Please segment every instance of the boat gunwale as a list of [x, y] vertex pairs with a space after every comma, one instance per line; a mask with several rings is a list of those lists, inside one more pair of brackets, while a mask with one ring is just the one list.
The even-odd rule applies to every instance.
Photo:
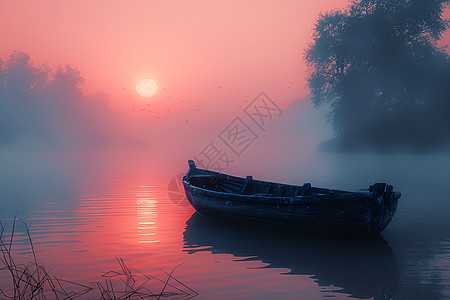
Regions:
[[[270, 204], [299, 204], [318, 203], [323, 204], [324, 199], [329, 199], [334, 202], [342, 200], [346, 203], [353, 202], [359, 202], [363, 198], [364, 201], [370, 200], [373, 193], [366, 191], [359, 191], [353, 192], [337, 190], [329, 190], [332, 191], [337, 191], [341, 193], [333, 194], [318, 194], [303, 196], [281, 196], [266, 194], [248, 194], [250, 195], [227, 192], [223, 192], [196, 186], [191, 184], [186, 177], [183, 177], [183, 183], [187, 184], [193, 191], [193, 192], [206, 194], [219, 195], [224, 197], [231, 196], [230, 201], [239, 202], [244, 202], [248, 203], [250, 202]], [[277, 184], [279, 183], [263, 181], [259, 180], [257, 181]], [[294, 184], [289, 186], [295, 186]]]
[[[314, 190], [324, 191], [324, 193], [316, 193], [308, 195], [284, 196], [267, 193], [245, 194], [241, 193], [220, 191], [200, 186], [194, 185], [189, 181], [189, 177], [198, 175], [213, 176], [218, 176], [229, 182], [240, 183], [245, 182], [246, 178], [227, 174], [211, 170], [199, 168], [195, 165], [194, 161], [189, 161], [189, 169], [182, 180], [183, 184], [187, 184], [195, 193], [202, 193], [207, 195], [224, 197], [231, 196], [229, 201], [250, 203], [271, 204], [305, 204], [314, 203], [323, 204], [329, 202], [333, 204], [339, 203], [348, 203], [366, 201], [374, 201], [375, 195], [372, 191], [366, 190], [351, 191], [313, 187], [310, 188]], [[297, 185], [261, 180], [251, 178], [252, 182], [256, 182], [260, 184], [269, 185], [277, 185], [280, 187], [293, 187], [301, 189], [302, 185]], [[401, 193], [393, 191], [388, 197], [397, 200], [401, 197]]]

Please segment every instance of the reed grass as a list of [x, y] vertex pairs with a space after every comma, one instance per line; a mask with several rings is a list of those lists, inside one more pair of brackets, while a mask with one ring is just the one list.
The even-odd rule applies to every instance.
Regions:
[[[121, 299], [191, 299], [199, 294], [180, 281], [173, 277], [173, 273], [180, 265], [174, 268], [168, 273], [160, 269], [167, 277], [165, 280], [129, 267], [122, 258], [115, 257], [120, 269], [104, 272], [99, 276], [101, 280], [84, 284], [62, 279], [55, 276], [52, 271], [47, 269], [44, 263], [38, 262], [28, 225], [22, 220], [14, 216], [8, 238], [6, 236], [7, 224], [0, 223], [0, 274], [7, 279], [0, 281], [0, 299], [12, 299], [16, 300], [29, 299], [104, 299], [112, 300]], [[14, 252], [13, 246], [18, 222], [24, 226], [31, 253], [29, 263], [20, 263], [14, 258], [18, 256]]]

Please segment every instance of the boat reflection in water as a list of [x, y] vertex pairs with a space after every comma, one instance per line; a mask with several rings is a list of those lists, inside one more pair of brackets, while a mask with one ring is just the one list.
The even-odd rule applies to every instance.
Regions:
[[208, 251], [214, 254], [231, 254], [237, 257], [248, 257], [252, 260], [258, 260], [268, 264], [265, 268], [287, 268], [291, 270], [288, 274], [293, 275], [310, 275], [321, 286], [334, 286], [342, 289], [335, 289], [334, 292], [348, 294], [356, 298], [390, 299], [396, 293], [398, 285], [398, 276], [395, 259], [392, 250], [382, 236], [370, 241], [350, 241], [304, 238], [278, 232], [261, 232], [254, 228], [248, 228], [237, 225], [233, 225], [210, 219], [194, 213], [187, 222], [184, 234], [184, 249], [190, 254], [202, 251]]

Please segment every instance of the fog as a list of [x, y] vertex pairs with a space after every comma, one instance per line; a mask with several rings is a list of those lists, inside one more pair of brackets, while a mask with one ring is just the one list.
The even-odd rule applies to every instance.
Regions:
[[[40, 73], [28, 63], [17, 64], [30, 60], [19, 53], [14, 65], [3, 64], [1, 99], [0, 188], [3, 215], [9, 218], [18, 212], [20, 218], [46, 220], [37, 209], [47, 210], [50, 219], [63, 216], [62, 223], [70, 221], [80, 225], [84, 204], [100, 199], [114, 202], [114, 208], [126, 211], [123, 207], [131, 203], [132, 212], [128, 215], [135, 219], [136, 187], [159, 187], [158, 202], [168, 210], [160, 216], [168, 222], [184, 222], [192, 213], [185, 199], [175, 203], [166, 192], [172, 178], [187, 171], [187, 159], [195, 159], [198, 165], [207, 161], [206, 149], [213, 144], [229, 159], [229, 164], [220, 166], [222, 172], [259, 179], [296, 184], [308, 182], [315, 186], [355, 190], [366, 188], [376, 182], [387, 182], [402, 193], [396, 214], [383, 235], [384, 250], [392, 251], [390, 267], [399, 272], [392, 273], [383, 269], [377, 273], [371, 266], [369, 273], [393, 276], [392, 288], [407, 298], [425, 298], [431, 295], [444, 297], [448, 295], [448, 245], [450, 222], [448, 217], [450, 188], [448, 184], [450, 159], [449, 152], [443, 150], [422, 152], [381, 152], [370, 149], [355, 151], [334, 151], [327, 141], [334, 139], [334, 132], [328, 125], [326, 116], [331, 108], [323, 106], [316, 110], [309, 97], [292, 99], [290, 106], [282, 107], [274, 96], [261, 94], [240, 104], [230, 102], [227, 109], [217, 112], [211, 105], [205, 118], [195, 114], [182, 126], [177, 125], [184, 120], [164, 122], [129, 121], [116, 115], [109, 109], [107, 95], [85, 95], [81, 87], [82, 79], [75, 69], [68, 67], [48, 72], [47, 81], [37, 81], [31, 75]], [[323, 247], [325, 256], [311, 266], [325, 266], [333, 280], [323, 284], [349, 288], [344, 284], [340, 284], [341, 274], [355, 274], [353, 269], [346, 271], [330, 264], [328, 258], [337, 250]], [[103, 213], [115, 213], [110, 217], [113, 224], [118, 224], [116, 210], [106, 209], [102, 201], [97, 209]], [[293, 276], [296, 257], [287, 255], [285, 268], [292, 268]], [[297, 240], [299, 247], [308, 255], [316, 255], [315, 249], [310, 249]], [[254, 247], [250, 247], [248, 253], [257, 260], [272, 261], [258, 256]], [[242, 139], [234, 129], [236, 124], [248, 130]], [[231, 249], [224, 252], [240, 257], [238, 252], [233, 251], [233, 242], [227, 242]], [[87, 215], [103, 219], [87, 205]], [[367, 253], [356, 252], [364, 259], [357, 265], [366, 265]], [[45, 223], [45, 236], [54, 236]], [[346, 264], [337, 255], [340, 267], [349, 268]], [[253, 138], [242, 147], [236, 140], [245, 142], [248, 137]], [[166, 231], [169, 236], [179, 236], [180, 232]], [[238, 237], [234, 242], [239, 250], [242, 244]], [[180, 227], [190, 229], [188, 221]], [[217, 169], [218, 165], [211, 162], [209, 167]], [[306, 273], [320, 276], [317, 270]], [[363, 293], [366, 287], [357, 282]], [[162, 225], [160, 235], [168, 229]], [[369, 284], [378, 287], [377, 280]], [[71, 227], [66, 235], [74, 234]], [[364, 270], [357, 273], [365, 278]], [[115, 228], [111, 236], [118, 235]], [[375, 251], [376, 260], [381, 255]], [[277, 240], [263, 241], [270, 244]], [[165, 257], [169, 250], [163, 249]], [[152, 195], [150, 190], [144, 197]]]
[[[86, 95], [82, 88], [84, 80], [80, 72], [69, 66], [51, 70], [47, 65], [35, 66], [27, 53], [16, 52], [1, 63], [0, 82], [0, 150], [4, 181], [25, 180], [31, 180], [43, 174], [64, 174], [75, 181], [74, 177], [84, 180], [98, 176], [108, 178], [130, 176], [167, 178], [186, 171], [188, 159], [195, 159], [198, 164], [205, 163], [205, 149], [214, 145], [221, 154], [227, 157], [229, 163], [220, 165], [211, 161], [211, 168], [243, 176], [252, 175], [256, 178], [300, 184], [307, 181], [327, 185], [337, 184], [343, 187], [360, 188], [377, 181], [396, 180], [404, 173], [412, 173], [407, 167], [416, 165], [414, 156], [434, 160], [433, 153], [440, 153], [437, 157], [447, 157], [446, 151], [430, 152], [419, 154], [397, 152], [379, 153], [372, 149], [338, 154], [329, 142], [334, 140], [334, 132], [327, 122], [327, 116], [332, 109], [326, 105], [316, 109], [311, 102], [311, 98], [281, 100], [263, 93], [240, 103], [235, 101], [220, 105], [220, 111], [214, 110], [214, 100], [206, 108], [187, 103], [188, 111], [182, 118], [174, 118], [158, 122], [149, 117], [134, 121], [119, 116], [109, 108], [107, 94]], [[230, 138], [230, 133], [237, 119], [241, 127], [246, 125], [248, 136], [253, 139], [237, 152]], [[282, 108], [280, 102], [291, 102], [289, 106]], [[255, 114], [254, 107], [259, 107], [260, 111]], [[360, 174], [355, 182], [353, 174]]]
[[325, 12], [318, 17], [313, 33], [313, 40], [306, 51], [306, 60], [310, 68], [308, 83], [312, 96], [313, 103], [317, 106], [326, 105], [332, 108], [328, 116], [337, 140], [326, 146], [347, 151], [360, 150], [382, 152], [432, 152], [449, 146], [450, 142], [449, 103], [450, 57], [440, 39], [449, 27], [449, 22], [443, 15], [449, 1], [406, 1], [385, 0], [381, 1], [353, 1], [347, 9]]
[[[450, 57], [438, 42], [449, 23], [442, 18], [444, 1], [380, 1], [352, 1], [348, 9], [315, 15], [320, 7], [333, 7], [322, 1], [308, 11], [305, 3], [295, 2], [303, 10], [296, 12], [293, 7], [264, 4], [266, 13], [277, 18], [250, 19], [251, 32], [246, 30], [248, 13], [229, 2], [227, 10], [209, 14], [210, 7], [199, 5], [200, 11], [188, 15], [181, 8], [151, 19], [141, 5], [114, 15], [103, 11], [96, 19], [64, 9], [76, 22], [60, 29], [60, 37], [72, 32], [78, 48], [65, 53], [55, 39], [45, 47], [35, 53], [18, 51], [0, 59], [0, 184], [2, 217], [9, 221], [15, 214], [27, 221], [40, 247], [40, 257], [48, 255], [49, 266], [67, 253], [77, 270], [87, 267], [97, 273], [108, 262], [106, 254], [138, 260], [136, 265], [149, 263], [166, 270], [186, 260], [184, 275], [201, 285], [209, 280], [242, 295], [240, 286], [260, 292], [295, 279], [292, 288], [306, 296], [305, 282], [325, 296], [358, 297], [344, 281], [348, 274], [361, 278], [350, 282], [369, 297], [420, 299], [449, 297], [450, 159]], [[264, 238], [253, 244], [251, 235], [229, 231], [230, 240], [222, 235], [224, 226], [195, 225], [195, 216], [178, 181], [187, 172], [189, 159], [194, 159], [197, 166], [244, 177], [300, 185], [309, 182], [314, 186], [356, 191], [378, 182], [388, 182], [401, 194], [395, 216], [380, 238], [383, 245], [381, 252], [369, 244], [370, 251], [325, 245], [319, 252], [306, 240], [293, 236], [288, 239]], [[156, 98], [144, 99], [133, 95], [133, 80], [137, 73], [159, 68], [162, 88]], [[305, 56], [311, 70], [306, 81], [311, 95], [305, 96], [301, 47], [311, 41]], [[206, 256], [181, 255], [189, 243], [188, 234], [195, 238], [191, 244], [205, 249]], [[212, 238], [220, 241], [219, 245], [195, 243], [195, 239], [211, 229]], [[42, 59], [48, 54], [54, 62], [62, 57], [61, 66], [33, 63], [33, 54]], [[153, 234], [164, 243], [139, 244], [141, 234]], [[92, 44], [85, 37], [85, 29], [94, 26], [88, 22], [78, 22], [81, 15], [97, 24], [91, 34]], [[81, 68], [64, 64], [70, 55], [80, 55]], [[69, 264], [59, 267], [69, 274], [88, 279]], [[234, 24], [238, 39], [225, 21], [239, 12], [240, 16]], [[136, 27], [115, 21], [125, 16], [134, 16]], [[245, 276], [248, 284], [227, 282], [231, 278], [242, 278], [250, 272], [257, 277]], [[389, 293], [378, 284], [377, 276], [389, 282]], [[31, 40], [20, 29], [12, 34], [18, 39]], [[341, 259], [342, 254], [357, 263], [356, 269]], [[317, 21], [311, 40], [310, 34], [313, 11]], [[383, 256], [387, 249], [389, 268], [384, 269]], [[171, 31], [155, 25], [162, 21], [170, 25]], [[276, 262], [281, 255], [285, 262], [276, 268]], [[44, 45], [42, 36], [36, 35], [37, 44]], [[264, 271], [271, 271], [270, 277], [259, 277]], [[256, 267], [242, 264], [257, 260]], [[105, 40], [97, 37], [105, 29]], [[244, 7], [254, 8], [254, 4], [245, 2]], [[31, 19], [43, 16], [34, 12]], [[141, 232], [142, 225], [152, 225]], [[196, 36], [197, 28], [205, 33]], [[305, 264], [305, 257], [314, 258]]]

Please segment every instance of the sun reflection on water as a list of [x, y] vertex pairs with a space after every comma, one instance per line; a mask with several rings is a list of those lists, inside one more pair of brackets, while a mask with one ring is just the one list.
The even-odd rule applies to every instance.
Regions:
[[151, 186], [137, 186], [141, 190], [136, 193], [137, 223], [138, 239], [138, 243], [157, 243], [161, 241], [157, 237], [156, 232], [158, 228], [156, 220], [157, 218], [157, 198], [153, 196]]

